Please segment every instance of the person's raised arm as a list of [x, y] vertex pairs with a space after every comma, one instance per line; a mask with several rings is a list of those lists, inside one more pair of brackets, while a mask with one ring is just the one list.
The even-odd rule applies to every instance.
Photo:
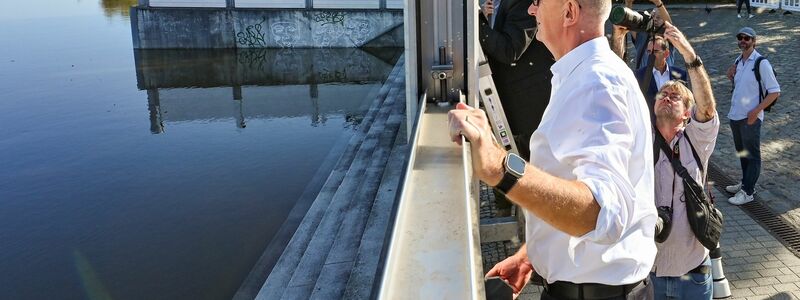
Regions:
[[626, 44], [625, 41], [628, 30], [622, 26], [612, 25], [613, 30], [611, 39], [610, 44], [612, 51], [618, 56], [622, 59], [624, 59], [625, 49]]
[[697, 121], [704, 122], [711, 120], [716, 114], [716, 104], [708, 74], [704, 66], [690, 67], [688, 65], [696, 60], [697, 56], [693, 48], [681, 31], [669, 22], [665, 22], [665, 38], [674, 45], [684, 58], [687, 63], [687, 72], [690, 79], [692, 92], [693, 93], [696, 105], [695, 117]]
[[663, 20], [667, 22], [672, 23], [671, 17], [668, 12], [662, 0], [650, 0], [650, 2], [654, 4], [658, 10], [659, 14]]

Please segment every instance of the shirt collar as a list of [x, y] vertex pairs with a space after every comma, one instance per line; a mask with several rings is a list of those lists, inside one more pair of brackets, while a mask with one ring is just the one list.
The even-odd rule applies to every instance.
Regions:
[[601, 36], [585, 42], [572, 50], [555, 62], [551, 67], [551, 71], [555, 77], [562, 79], [567, 77], [573, 71], [585, 60], [592, 55], [602, 51], [606, 51], [610, 49], [607, 39], [603, 36]]
[[[755, 60], [757, 57], [761, 56], [755, 48], [748, 58], [747, 61]], [[742, 57], [741, 53], [740, 55], [740, 59]]]
[[668, 75], [671, 73], [669, 73], [670, 71], [669, 64], [666, 64], [665, 72], [663, 73], [659, 72], [654, 66], [653, 69], [653, 73], [656, 75], [662, 76], [666, 74]]

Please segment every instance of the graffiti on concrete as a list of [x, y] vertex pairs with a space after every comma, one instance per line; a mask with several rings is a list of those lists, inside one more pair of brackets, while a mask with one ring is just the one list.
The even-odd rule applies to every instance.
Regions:
[[241, 45], [249, 47], [266, 47], [265, 36], [262, 32], [262, 25], [265, 21], [265, 17], [264, 19], [263, 16], [261, 22], [254, 24], [246, 26], [244, 31], [241, 31], [236, 34], [237, 42]]
[[297, 37], [298, 33], [298, 29], [296, 24], [288, 22], [275, 22], [270, 26], [272, 34], [277, 45], [283, 48], [289, 48], [293, 47]]
[[344, 33], [344, 26], [337, 24], [326, 23], [316, 28], [313, 33], [313, 38], [316, 43], [322, 47], [331, 47]]
[[352, 18], [347, 20], [346, 25], [346, 29], [347, 35], [354, 46], [362, 46], [371, 36], [373, 27], [367, 19], [363, 18]]
[[373, 28], [376, 26], [369, 19], [362, 17], [350, 17], [344, 12], [320, 12], [313, 15], [313, 19], [318, 25], [312, 27], [312, 38], [316, 44], [322, 47], [341, 46], [361, 46], [371, 38], [373, 34]]
[[330, 12], [325, 11], [321, 12], [314, 13], [313, 17], [312, 17], [314, 21], [321, 25], [332, 24], [337, 24], [344, 25], [344, 22], [346, 13], [340, 11], [334, 12]]

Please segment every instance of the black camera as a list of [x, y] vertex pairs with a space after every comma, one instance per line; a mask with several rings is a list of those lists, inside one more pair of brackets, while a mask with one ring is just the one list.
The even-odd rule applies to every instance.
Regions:
[[663, 34], [665, 29], [663, 25], [656, 27], [653, 19], [649, 12], [646, 11], [640, 12], [635, 11], [623, 6], [616, 6], [612, 8], [610, 16], [610, 21], [615, 25], [621, 26], [633, 31], [653, 33]]
[[668, 206], [659, 206], [657, 209], [658, 215], [658, 219], [656, 224], [655, 237], [655, 241], [659, 243], [666, 241], [670, 234], [672, 225], [672, 208]]

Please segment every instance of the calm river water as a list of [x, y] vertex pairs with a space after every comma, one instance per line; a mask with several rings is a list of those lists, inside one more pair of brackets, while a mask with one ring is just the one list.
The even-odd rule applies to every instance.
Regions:
[[230, 299], [302, 194], [319, 190], [319, 176], [325, 176], [339, 143], [350, 135], [391, 68], [398, 51], [323, 50], [179, 51], [133, 51], [128, 7], [137, 1], [34, 0], [5, 5], [0, 12], [0, 299]]

